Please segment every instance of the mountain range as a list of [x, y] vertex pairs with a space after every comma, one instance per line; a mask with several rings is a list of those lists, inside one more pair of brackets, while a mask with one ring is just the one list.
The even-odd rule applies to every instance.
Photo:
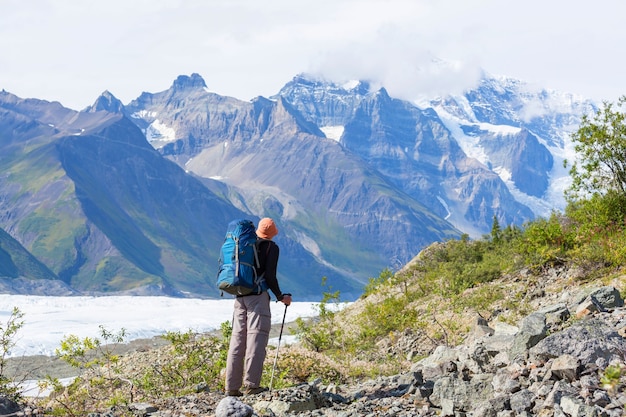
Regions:
[[576, 158], [570, 138], [583, 116], [598, 108], [592, 101], [575, 95], [532, 87], [518, 80], [484, 74], [477, 86], [461, 95], [408, 101], [391, 97], [384, 88], [374, 88], [367, 82], [338, 83], [302, 74], [295, 76], [275, 96], [244, 101], [211, 92], [200, 74], [180, 75], [166, 91], [144, 94], [125, 105], [107, 90], [81, 112], [66, 108], [57, 102], [21, 98], [3, 90], [0, 96], [0, 289], [10, 292], [52, 294], [149, 294], [219, 298], [215, 283], [219, 250], [230, 219], [274, 217], [281, 233], [275, 238], [281, 249], [279, 276], [282, 289], [301, 299], [317, 299], [324, 290], [338, 290], [346, 300], [358, 297], [365, 283], [385, 269], [397, 270], [432, 242], [489, 233], [495, 217], [501, 225], [518, 225], [564, 207], [563, 191], [570, 180], [562, 162]]

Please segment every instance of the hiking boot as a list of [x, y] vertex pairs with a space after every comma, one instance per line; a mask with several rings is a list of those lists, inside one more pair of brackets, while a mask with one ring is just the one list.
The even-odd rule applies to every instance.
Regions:
[[243, 396], [243, 393], [239, 390], [229, 390], [227, 391], [226, 392], [226, 396], [239, 397]]
[[244, 389], [244, 393], [247, 395], [253, 395], [258, 394], [263, 392], [268, 391], [268, 388], [262, 387], [249, 388], [251, 387]]

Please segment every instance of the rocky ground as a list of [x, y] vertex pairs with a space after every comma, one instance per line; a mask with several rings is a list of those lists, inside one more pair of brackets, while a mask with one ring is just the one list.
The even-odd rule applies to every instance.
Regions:
[[129, 410], [111, 410], [105, 413], [92, 413], [90, 417], [119, 416], [130, 411], [136, 416], [170, 417], [197, 416], [380, 416], [567, 416], [571, 417], [598, 416], [616, 417], [626, 415], [626, 310], [618, 289], [610, 285], [562, 292], [559, 296], [544, 297], [537, 305], [537, 309], [514, 325], [477, 319], [471, 334], [461, 346], [442, 346], [398, 375], [363, 381], [352, 385], [326, 385], [316, 380], [296, 387], [240, 397], [225, 397], [221, 392], [202, 392], [178, 398], [164, 398], [154, 402], [133, 404]]

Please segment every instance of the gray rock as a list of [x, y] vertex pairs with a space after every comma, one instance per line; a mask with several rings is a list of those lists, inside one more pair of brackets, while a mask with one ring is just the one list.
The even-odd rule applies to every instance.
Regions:
[[473, 416], [490, 417], [497, 417], [503, 415], [502, 413], [510, 412], [510, 401], [509, 396], [505, 395], [503, 396], [499, 396], [483, 402], [475, 406], [471, 413]]
[[564, 396], [560, 401], [560, 405], [563, 412], [572, 417], [596, 417], [597, 413], [594, 407], [586, 405], [583, 402], [576, 398], [568, 396]]
[[577, 306], [576, 311], [576, 317], [581, 318], [597, 312], [601, 312], [605, 311], [603, 307], [592, 297], [589, 297]]
[[597, 405], [601, 407], [605, 407], [611, 403], [611, 400], [607, 392], [602, 390], [597, 390], [593, 392], [592, 404]]
[[589, 297], [591, 297], [600, 305], [605, 309], [609, 309], [617, 307], [624, 307], [624, 301], [621, 296], [620, 292], [614, 287], [610, 286], [605, 286], [594, 291], [590, 293]]
[[481, 374], [479, 375], [474, 375], [470, 381], [466, 381], [460, 378], [452, 376], [445, 376], [436, 380], [433, 388], [433, 392], [429, 398], [434, 406], [441, 407], [444, 401], [451, 400], [455, 411], [466, 411], [471, 410], [474, 404], [478, 404], [493, 397], [494, 390], [491, 385], [493, 376], [489, 374]]
[[598, 375], [593, 374], [595, 375], [582, 375], [580, 378], [580, 383], [582, 388], [589, 389], [596, 389], [598, 388], [600, 383]]
[[152, 405], [153, 404], [145, 403], [132, 403], [129, 407], [132, 411], [140, 415], [145, 415], [149, 413], [157, 412], [157, 408]]
[[442, 375], [446, 372], [443, 369], [446, 363], [454, 362], [458, 360], [458, 352], [456, 349], [445, 346], [438, 346], [432, 354], [413, 365], [411, 369], [412, 372], [421, 372], [424, 379], [433, 379]]
[[3, 415], [13, 415], [20, 410], [20, 406], [14, 401], [4, 396], [0, 396], [0, 413]]
[[551, 325], [556, 325], [568, 320], [571, 315], [570, 312], [565, 303], [560, 303], [546, 307], [539, 310], [538, 313], [545, 315], [546, 319], [546, 324]]
[[576, 358], [569, 354], [565, 354], [556, 358], [552, 363], [550, 370], [555, 377], [559, 379], [564, 379], [570, 382], [578, 379], [580, 366], [579, 362]]
[[253, 408], [239, 400], [234, 397], [224, 397], [218, 404], [215, 410], [215, 417], [248, 417], [253, 416], [254, 412]]
[[495, 392], [500, 393], [506, 394], [510, 394], [519, 391], [521, 387], [520, 383], [517, 379], [513, 379], [511, 373], [506, 370], [499, 370], [494, 376], [492, 383]]
[[496, 414], [496, 417], [516, 417], [516, 413], [511, 410], [503, 410], [505, 411], [501, 411]]
[[454, 416], [455, 414], [455, 404], [453, 399], [447, 398], [443, 398], [442, 397], [440, 406], [441, 408], [441, 415], [444, 416]]
[[544, 399], [550, 394], [555, 384], [550, 381], [543, 381], [541, 382], [534, 382], [529, 388], [529, 390], [535, 393], [536, 397]]
[[513, 345], [515, 339], [515, 335], [495, 333], [493, 336], [484, 338], [483, 340], [483, 344], [485, 348], [490, 354], [495, 355], [502, 353], [507, 353], [508, 358], [508, 352]]
[[400, 375], [398, 381], [399, 384], [412, 384], [418, 386], [423, 384], [424, 380], [422, 371], [419, 370], [417, 371], [405, 373]]
[[466, 352], [468, 356], [465, 358], [461, 355], [459, 355], [459, 359], [463, 362], [463, 367], [467, 367], [474, 373], [482, 373], [491, 372], [494, 370], [491, 364], [491, 357], [487, 349], [483, 344], [480, 343], [473, 346]]
[[522, 320], [519, 332], [515, 335], [513, 344], [510, 350], [510, 358], [526, 357], [528, 349], [534, 346], [546, 337], [547, 331], [545, 314], [533, 313]]
[[520, 413], [529, 411], [533, 408], [534, 404], [535, 394], [528, 390], [529, 389], [525, 389], [518, 392], [512, 394], [510, 398], [510, 406], [512, 410], [519, 414]]
[[602, 321], [591, 318], [574, 323], [571, 327], [551, 335], [542, 340], [529, 350], [529, 359], [534, 362], [544, 362], [549, 359], [558, 357], [565, 354], [570, 354], [579, 360], [581, 366], [594, 363], [600, 358], [609, 363], [615, 359], [620, 359], [626, 348], [626, 341], [612, 328]]
[[551, 392], [549, 393], [544, 402], [543, 406], [553, 408], [560, 404], [562, 398], [569, 396], [574, 396], [578, 395], [578, 390], [573, 387], [568, 383], [563, 381], [557, 381], [554, 385]]

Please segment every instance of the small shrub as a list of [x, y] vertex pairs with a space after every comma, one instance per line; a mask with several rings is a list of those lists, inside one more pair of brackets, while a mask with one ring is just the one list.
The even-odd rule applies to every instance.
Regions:
[[416, 321], [417, 314], [415, 310], [411, 308], [407, 308], [408, 299], [405, 295], [395, 296], [391, 295], [375, 303], [367, 303], [359, 319], [358, 324], [361, 330], [361, 334], [365, 345], [372, 345], [381, 337], [388, 335], [392, 331], [400, 330], [401, 331], [413, 325]]
[[494, 305], [505, 298], [505, 294], [504, 290], [501, 286], [489, 285], [484, 285], [471, 290], [468, 290], [454, 298], [452, 304], [454, 310], [458, 313], [462, 312], [465, 309], [469, 308], [479, 313], [485, 313], [489, 314], [494, 309]]
[[132, 370], [127, 367], [113, 351], [115, 345], [124, 341], [125, 331], [114, 334], [100, 326], [102, 339], [96, 338], [79, 338], [73, 335], [66, 336], [56, 354], [67, 363], [81, 371], [81, 375], [65, 387], [57, 378], [47, 377], [41, 384], [41, 389], [52, 389], [51, 400], [48, 405], [54, 415], [73, 416], [83, 416], [95, 411], [117, 406], [124, 406], [135, 401], [147, 401], [157, 398], [187, 394], [204, 388], [223, 389], [223, 379], [220, 374], [225, 367], [228, 347], [228, 340], [232, 331], [229, 322], [221, 324], [222, 337], [203, 336], [190, 332], [169, 332], [164, 336], [171, 344], [157, 360], [153, 360], [145, 367], [133, 365]]
[[386, 285], [393, 285], [392, 279], [394, 276], [390, 269], [386, 269], [381, 272], [377, 278], [369, 278], [368, 283], [364, 288], [361, 298], [365, 298], [368, 296], [378, 292]]
[[569, 224], [569, 220], [565, 217], [554, 212], [549, 219], [540, 218], [528, 224], [521, 238], [517, 243], [517, 251], [524, 256], [526, 264], [534, 269], [540, 270], [547, 266], [563, 265], [569, 257], [569, 253], [576, 245], [576, 230]]
[[[340, 327], [335, 325], [335, 314], [339, 310], [338, 306], [340, 299], [340, 295], [339, 291], [331, 292], [325, 290], [321, 302], [315, 307], [318, 311], [318, 316], [314, 319], [305, 320], [299, 317], [296, 320], [296, 328], [295, 332], [301, 342], [317, 352], [319, 352], [342, 347], [343, 333]], [[325, 278], [322, 283], [325, 285]]]
[[617, 393], [618, 389], [622, 384], [621, 378], [626, 374], [626, 369], [619, 365], [609, 365], [603, 372], [600, 380], [602, 387], [611, 393]]
[[232, 330], [230, 323], [226, 322], [221, 325], [222, 334], [221, 338], [213, 336], [202, 336], [190, 331], [184, 333], [178, 332], [169, 332], [164, 336], [171, 344], [171, 350], [162, 362], [153, 364], [151, 368], [147, 369], [135, 382], [138, 387], [145, 392], [145, 397], [153, 397], [182, 395], [197, 391], [199, 387], [206, 387], [214, 389], [224, 389], [224, 383], [221, 372], [226, 366], [226, 362], [228, 351], [228, 343]]
[[103, 339], [86, 337], [82, 339], [74, 335], [67, 336], [62, 340], [61, 345], [55, 352], [57, 356], [73, 367], [81, 370], [81, 376], [77, 377], [66, 387], [56, 378], [48, 376], [40, 383], [40, 389], [51, 389], [53, 393], [49, 406], [53, 415], [72, 416], [83, 416], [97, 408], [101, 408], [128, 403], [132, 400], [131, 390], [132, 382], [120, 375], [120, 370], [118, 366], [119, 356], [114, 353], [114, 345], [125, 341], [125, 330], [121, 329], [116, 335], [100, 325], [100, 334]]
[[23, 397], [19, 387], [12, 378], [7, 375], [7, 359], [16, 343], [15, 339], [16, 335], [23, 326], [24, 323], [22, 319], [24, 315], [17, 307], [14, 307], [6, 322], [0, 326], [0, 395], [14, 401], [18, 401]]
[[[279, 356], [279, 360], [277, 366], [281, 371], [279, 382], [273, 385], [277, 387], [301, 384], [319, 378], [326, 383], [340, 383], [344, 382], [341, 371], [337, 368], [337, 362], [326, 355], [304, 349], [292, 348], [285, 350], [283, 354]], [[265, 379], [271, 374], [271, 370], [266, 369], [263, 375]]]

